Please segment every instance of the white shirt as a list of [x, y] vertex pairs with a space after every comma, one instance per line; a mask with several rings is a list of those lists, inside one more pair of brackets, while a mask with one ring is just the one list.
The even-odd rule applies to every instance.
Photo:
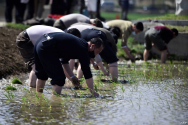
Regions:
[[40, 25], [34, 25], [36, 26], [32, 26], [27, 29], [26, 30], [27, 33], [29, 37], [33, 44], [34, 46], [36, 42], [42, 35], [43, 35], [47, 33], [58, 32], [65, 32], [57, 28], [48, 26]]

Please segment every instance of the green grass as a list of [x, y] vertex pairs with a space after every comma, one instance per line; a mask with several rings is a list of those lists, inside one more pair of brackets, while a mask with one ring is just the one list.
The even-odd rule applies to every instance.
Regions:
[[[138, 54], [142, 54], [145, 48], [144, 49], [144, 45], [140, 44], [135, 41], [134, 41], [133, 37], [129, 37], [128, 40], [127, 44], [130, 49], [131, 49], [131, 53], [134, 55]], [[125, 53], [121, 47], [121, 39], [118, 39], [117, 48], [118, 49], [117, 56], [119, 58], [123, 58], [121, 57], [127, 58], [128, 57]]]
[[18, 24], [12, 23], [7, 23], [7, 25], [5, 25], [9, 28], [12, 28], [24, 30], [30, 27], [29, 25]]
[[170, 29], [175, 28], [180, 32], [184, 32], [188, 33], [188, 26], [178, 26], [168, 25], [164, 25]]
[[22, 82], [17, 78], [13, 78], [15, 79], [12, 79], [11, 83], [16, 84], [22, 84]]
[[153, 19], [160, 20], [188, 20], [188, 16], [186, 15], [181, 15], [169, 14], [165, 14], [167, 15], [159, 16], [153, 16], [149, 17], [137, 18], [141, 20], [146, 20], [150, 19], [155, 20]]
[[5, 87], [4, 90], [18, 90], [14, 87], [9, 85]]
[[[128, 19], [131, 20], [139, 20], [141, 18], [151, 18], [161, 16], [161, 14], [141, 14], [133, 13], [129, 13], [128, 15]], [[116, 12], [101, 12], [101, 16], [107, 20], [111, 20], [116, 19], [116, 15], [118, 15], [121, 20], [121, 13], [119, 12], [120, 13]]]

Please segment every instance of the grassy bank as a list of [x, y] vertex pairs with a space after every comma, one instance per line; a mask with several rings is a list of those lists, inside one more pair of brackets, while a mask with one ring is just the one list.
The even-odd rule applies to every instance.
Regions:
[[143, 20], [150, 20], [148, 19], [155, 20], [188, 20], [188, 16], [186, 15], [181, 15], [169, 14], [165, 14], [167, 15], [159, 16], [151, 16], [140, 18], [138, 19]]
[[24, 30], [28, 28], [29, 27], [31, 26], [27, 25], [19, 24], [11, 23], [7, 23], [7, 25], [5, 25], [9, 28], [12, 28]]
[[[128, 19], [131, 20], [138, 20], [142, 18], [148, 18], [148, 17], [152, 18], [157, 17], [162, 15], [160, 14], [141, 14], [133, 13], [129, 13], [128, 15]], [[117, 18], [117, 16], [120, 20], [121, 18], [121, 13], [119, 12], [120, 13], [116, 12], [101, 12], [101, 16], [107, 20], [112, 20]]]
[[164, 25], [170, 29], [175, 28], [180, 32], [184, 32], [188, 33], [188, 26], [178, 26], [168, 25]]

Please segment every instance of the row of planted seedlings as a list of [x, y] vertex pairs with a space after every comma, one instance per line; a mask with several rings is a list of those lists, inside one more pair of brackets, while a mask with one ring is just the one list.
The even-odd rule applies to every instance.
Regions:
[[[124, 99], [128, 96], [132, 96], [136, 92], [140, 94], [136, 97], [139, 103], [143, 100], [144, 92], [140, 88], [140, 86], [144, 86], [148, 89], [144, 89], [144, 91], [149, 91], [152, 89], [158, 95], [158, 99], [162, 102], [163, 106], [162, 104], [157, 102], [151, 103], [145, 98], [147, 105], [151, 104], [154, 108], [157, 106], [161, 107], [166, 106], [168, 109], [175, 108], [177, 104], [171, 102], [177, 102], [183, 110], [186, 103], [184, 99], [184, 95], [182, 93], [187, 90], [187, 74], [188, 68], [183, 68], [182, 65], [178, 65], [172, 64], [166, 65], [147, 63], [137, 65], [135, 64], [129, 64], [119, 65], [119, 80], [124, 82], [114, 82], [110, 81], [110, 77], [104, 76], [98, 71], [97, 76], [94, 81], [94, 86], [95, 90], [102, 95], [103, 103], [101, 103], [95, 99], [88, 95], [89, 91], [85, 84], [85, 80], [82, 78], [80, 81], [84, 88], [82, 90], [68, 89], [64, 91], [62, 95], [58, 95], [61, 99], [61, 106], [63, 107], [67, 106], [67, 107], [71, 105], [69, 100], [72, 100], [72, 97], [75, 98], [74, 103], [76, 109], [75, 116], [79, 118], [83, 117], [85, 111], [92, 107], [92, 106], [88, 107], [86, 103], [84, 103], [87, 98], [89, 98], [92, 100], [93, 107], [97, 106], [101, 107], [105, 105], [108, 106], [109, 101], [115, 99], [115, 98], [120, 99]], [[51, 118], [45, 122], [51, 122], [51, 120], [54, 120], [54, 116], [58, 115], [60, 116], [64, 114], [66, 108], [61, 108], [62, 112], [56, 112], [56, 111], [52, 113], [52, 109], [57, 108], [51, 104], [51, 100], [44, 95], [46, 94], [41, 94], [34, 91], [31, 91], [25, 88], [23, 89], [28, 93], [22, 98], [23, 102], [22, 110], [24, 111], [30, 109], [34, 109], [31, 107], [34, 107], [41, 110], [41, 112], [46, 109], [45, 114]], [[16, 90], [16, 88], [12, 86], [8, 86], [4, 88], [5, 92], [4, 94], [10, 102], [15, 100], [12, 99], [16, 96], [11, 90]], [[182, 76], [183, 84], [177, 84], [172, 71], [176, 69], [176, 67], [178, 72], [178, 76]], [[135, 104], [132, 99], [126, 101], [131, 104], [133, 108], [134, 107], [140, 109], [141, 105], [138, 103]], [[166, 93], [170, 94], [165, 96], [171, 97], [165, 100], [161, 95], [162, 93]], [[38, 118], [34, 116], [29, 120], [26, 114], [25, 120], [29, 122], [32, 119], [38, 120]], [[13, 79], [11, 83], [21, 83], [21, 81], [17, 79]], [[46, 93], [50, 93], [53, 91], [45, 88]], [[102, 83], [103, 79], [108, 80], [108, 82]], [[161, 86], [156, 88], [156, 85], [160, 85]], [[71, 123], [71, 121], [67, 120], [68, 123]], [[171, 87], [173, 84], [173, 88]]]

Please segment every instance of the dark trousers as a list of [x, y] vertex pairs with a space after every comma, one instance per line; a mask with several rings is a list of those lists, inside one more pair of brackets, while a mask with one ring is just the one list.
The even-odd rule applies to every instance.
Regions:
[[127, 16], [128, 14], [128, 8], [122, 8], [122, 19], [124, 20], [128, 20]]
[[28, 10], [26, 20], [31, 19], [34, 17], [34, 0], [29, 0], [28, 5], [27, 3], [27, 8]]
[[64, 15], [66, 10], [66, 3], [62, 0], [53, 0], [52, 4], [51, 5], [51, 14]]
[[24, 13], [26, 8], [26, 4], [24, 4], [20, 3], [20, 0], [6, 0], [6, 7], [5, 14], [6, 22], [12, 22], [12, 10], [15, 5], [16, 9], [16, 13], [15, 17], [16, 19], [16, 23], [22, 23], [23, 21]]

